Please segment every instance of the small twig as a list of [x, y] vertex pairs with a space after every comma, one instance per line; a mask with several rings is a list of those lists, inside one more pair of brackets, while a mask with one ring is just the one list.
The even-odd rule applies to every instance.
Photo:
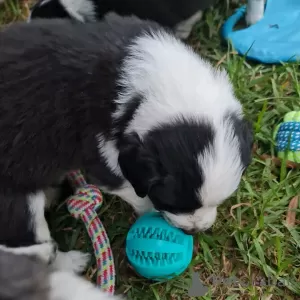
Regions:
[[251, 204], [249, 203], [238, 203], [240, 204], [233, 205], [230, 209], [230, 214], [232, 217], [232, 218], [236, 220], [235, 215], [234, 217], [233, 210], [234, 210], [239, 207], [244, 206], [251, 207]]

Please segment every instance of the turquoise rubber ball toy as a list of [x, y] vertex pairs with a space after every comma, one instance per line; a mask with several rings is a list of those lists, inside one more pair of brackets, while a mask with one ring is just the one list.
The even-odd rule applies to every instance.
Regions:
[[193, 237], [184, 233], [182, 230], [172, 226], [162, 217], [160, 213], [155, 212], [151, 212], [140, 217], [133, 225], [128, 232], [126, 240], [126, 254], [129, 262], [136, 272], [140, 275], [148, 279], [155, 281], [161, 281], [169, 279], [179, 275], [186, 270], [192, 260], [193, 250]]

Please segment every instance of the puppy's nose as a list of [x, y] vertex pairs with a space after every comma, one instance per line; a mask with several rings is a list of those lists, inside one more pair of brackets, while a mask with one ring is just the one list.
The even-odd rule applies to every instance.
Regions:
[[199, 231], [196, 229], [191, 229], [187, 230], [183, 229], [183, 232], [188, 235], [193, 235], [197, 233]]

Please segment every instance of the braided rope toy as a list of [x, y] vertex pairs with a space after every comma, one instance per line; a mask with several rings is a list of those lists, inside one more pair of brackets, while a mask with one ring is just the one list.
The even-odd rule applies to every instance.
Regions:
[[80, 171], [73, 171], [68, 174], [68, 179], [70, 183], [75, 191], [75, 194], [67, 199], [67, 207], [70, 213], [74, 218], [82, 220], [92, 241], [97, 264], [97, 286], [98, 286], [110, 294], [114, 294], [115, 286], [115, 270], [112, 251], [111, 249], [109, 240], [104, 227], [97, 214], [96, 210], [101, 207], [103, 200], [100, 190], [95, 186], [86, 183], [84, 177]]
[[278, 125], [275, 129], [274, 136], [278, 153], [278, 157], [282, 159], [286, 158], [288, 160], [296, 163], [300, 163], [300, 111], [291, 111], [284, 116], [283, 122]]

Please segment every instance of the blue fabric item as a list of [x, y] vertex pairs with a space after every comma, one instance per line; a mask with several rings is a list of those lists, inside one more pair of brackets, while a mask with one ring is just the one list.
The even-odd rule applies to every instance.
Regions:
[[264, 17], [257, 23], [247, 28], [241, 30], [233, 31], [234, 27], [240, 19], [244, 17], [246, 10], [245, 6], [238, 9], [225, 23], [222, 28], [221, 33], [223, 38], [231, 42], [235, 50], [240, 54], [250, 59], [265, 63], [295, 62], [300, 60], [300, 0], [267, 0]]
[[278, 130], [276, 137], [277, 150], [280, 151], [286, 151], [284, 150], [293, 151], [300, 151], [300, 122], [292, 121], [290, 122], [285, 122], [281, 124]]

